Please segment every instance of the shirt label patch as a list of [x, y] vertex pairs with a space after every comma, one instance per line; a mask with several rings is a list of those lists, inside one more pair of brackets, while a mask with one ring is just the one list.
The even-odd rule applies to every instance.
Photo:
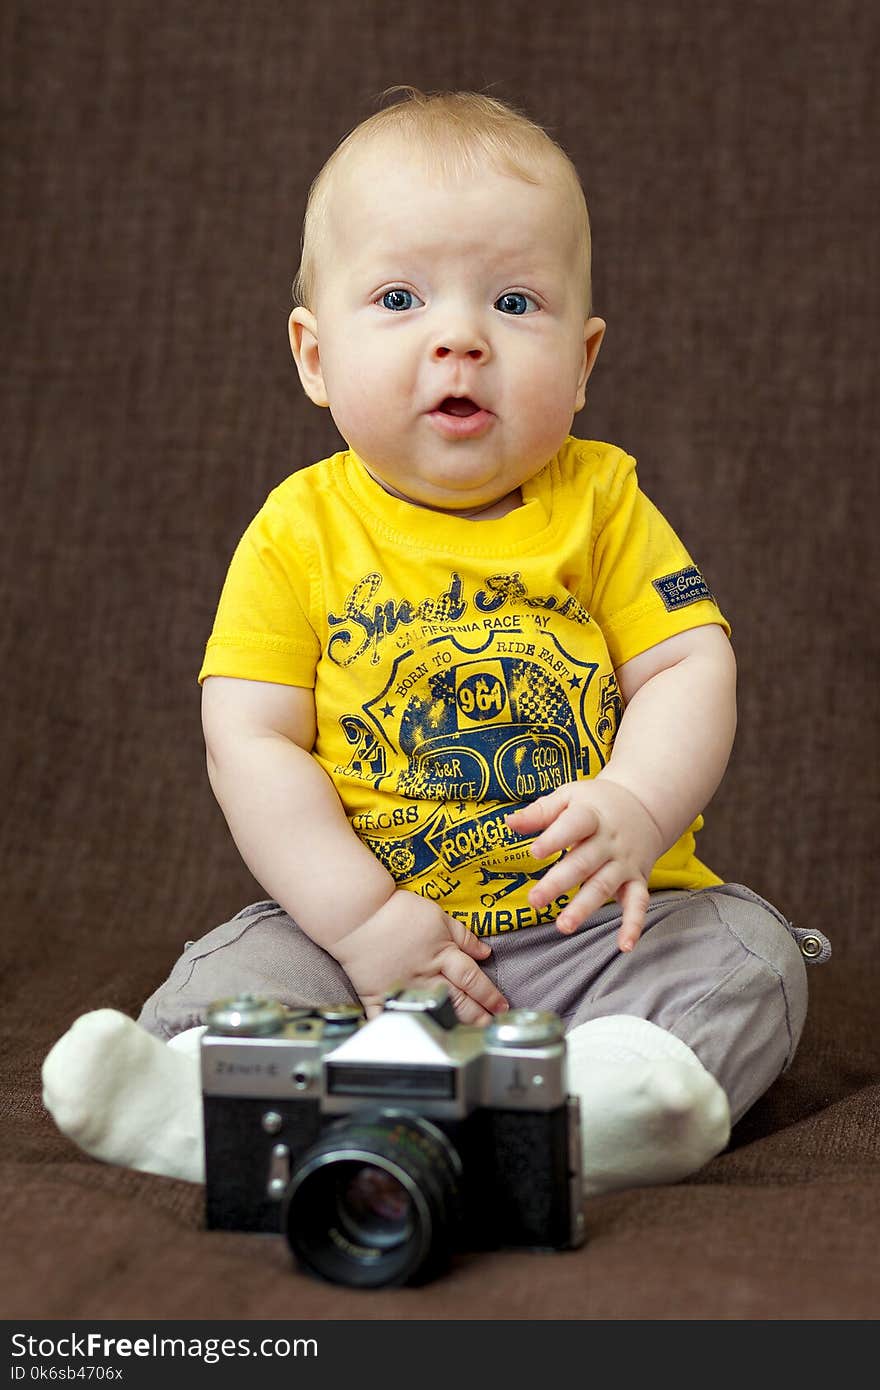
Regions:
[[653, 584], [668, 611], [672, 612], [690, 604], [705, 599], [712, 600], [713, 596], [697, 566], [689, 566], [659, 579], [654, 580]]

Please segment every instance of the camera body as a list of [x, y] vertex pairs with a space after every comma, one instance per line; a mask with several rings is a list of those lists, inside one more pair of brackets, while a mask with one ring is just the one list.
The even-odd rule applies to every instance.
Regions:
[[453, 1250], [517, 1247], [563, 1249], [583, 1243], [579, 1102], [567, 1093], [563, 1022], [553, 1013], [511, 1009], [484, 1028], [458, 1024], [444, 988], [434, 990], [402, 989], [387, 996], [382, 1013], [365, 1023], [357, 1005], [297, 1010], [249, 996], [213, 1004], [201, 1047], [206, 1163], [206, 1221], [209, 1228], [284, 1233], [302, 1265], [332, 1281], [369, 1285], [422, 1281], [445, 1264]]

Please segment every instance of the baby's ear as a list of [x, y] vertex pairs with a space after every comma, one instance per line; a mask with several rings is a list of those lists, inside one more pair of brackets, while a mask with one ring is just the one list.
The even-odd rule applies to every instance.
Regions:
[[606, 323], [600, 318], [592, 317], [586, 321], [584, 335], [584, 354], [580, 376], [577, 387], [576, 406], [576, 411], [582, 409], [585, 403], [586, 395], [586, 384], [592, 372], [606, 329]]
[[289, 336], [291, 348], [303, 389], [315, 405], [327, 407], [329, 403], [321, 368], [317, 321], [315, 315], [303, 307], [297, 307], [291, 312], [289, 320]]

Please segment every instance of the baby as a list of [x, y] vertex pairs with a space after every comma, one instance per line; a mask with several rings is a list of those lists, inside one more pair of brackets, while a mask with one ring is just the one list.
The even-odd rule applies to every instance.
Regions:
[[480, 1025], [509, 1006], [556, 1010], [566, 1022], [570, 1090], [580, 1097], [586, 1191], [681, 1179], [723, 1149], [734, 1123], [792, 1060], [805, 1018], [807, 981], [796, 928], [749, 888], [724, 882], [694, 854], [702, 813], [724, 775], [736, 727], [735, 668], [728, 627], [694, 559], [638, 486], [634, 460], [617, 446], [571, 437], [606, 328], [591, 312], [589, 224], [583, 191], [571, 160], [540, 126], [496, 99], [468, 93], [423, 94], [410, 88], [347, 135], [310, 190], [289, 336], [306, 395], [330, 411], [347, 448], [285, 479], [249, 525], [232, 560], [200, 674], [209, 778], [241, 856], [269, 897], [189, 946], [136, 1022], [111, 1009], [84, 1015], [44, 1062], [44, 1101], [60, 1128], [86, 1151], [106, 1161], [199, 1181], [203, 1175], [198, 1045], [210, 1001], [249, 990], [295, 1004], [360, 1000], [371, 1017], [395, 983], [447, 984], [459, 1020]]

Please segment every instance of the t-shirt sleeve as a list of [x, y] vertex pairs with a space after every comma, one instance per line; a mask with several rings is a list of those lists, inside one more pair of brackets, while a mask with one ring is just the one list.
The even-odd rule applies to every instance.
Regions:
[[318, 637], [310, 620], [310, 570], [301, 546], [294, 543], [293, 527], [271, 495], [242, 537], [230, 562], [198, 680], [200, 684], [209, 676], [218, 675], [313, 688], [320, 647]]
[[592, 591], [587, 607], [602, 631], [615, 668], [671, 636], [699, 626], [719, 623], [729, 636], [731, 628], [719, 609], [702, 573], [671, 526], [638, 486], [635, 459], [623, 454], [611, 483], [608, 505], [599, 518], [593, 540]]

